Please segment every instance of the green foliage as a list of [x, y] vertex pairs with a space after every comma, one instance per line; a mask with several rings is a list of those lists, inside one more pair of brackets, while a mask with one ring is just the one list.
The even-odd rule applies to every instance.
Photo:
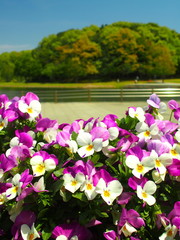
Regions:
[[140, 23], [122, 22], [116, 22], [112, 24], [99, 27], [94, 25], [81, 29], [72, 29], [45, 37], [42, 40], [34, 50], [30, 51], [15, 52], [9, 53], [4, 53], [0, 55], [0, 81], [10, 81], [15, 78], [19, 81], [32, 82], [82, 82], [86, 79], [91, 79], [100, 78], [104, 79], [129, 78], [134, 79], [137, 75], [141, 78], [163, 78], [169, 76], [178, 76], [180, 73], [180, 34], [166, 27], [162, 27], [157, 24], [153, 23], [144, 24]]

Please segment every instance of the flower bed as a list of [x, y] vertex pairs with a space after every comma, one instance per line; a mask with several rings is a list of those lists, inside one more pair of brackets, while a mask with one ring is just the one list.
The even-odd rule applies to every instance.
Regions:
[[[129, 107], [123, 118], [119, 119], [116, 115], [109, 114], [102, 119], [91, 118], [87, 120], [81, 119], [76, 120], [71, 124], [66, 123], [60, 124], [55, 120], [41, 117], [41, 106], [38, 96], [30, 92], [24, 96], [10, 99], [5, 95], [0, 95], [0, 239], [5, 240], [9, 239], [20, 240], [47, 239], [68, 240], [95, 240], [106, 239], [110, 240], [127, 239], [135, 240], [140, 239], [178, 239], [180, 230], [180, 203], [179, 199], [180, 193], [179, 185], [180, 177], [180, 106], [176, 101], [172, 100], [168, 102], [167, 106], [154, 93], [147, 101], [147, 106], [143, 109], [139, 107]], [[173, 121], [163, 119], [163, 113], [167, 107], [171, 108]]]

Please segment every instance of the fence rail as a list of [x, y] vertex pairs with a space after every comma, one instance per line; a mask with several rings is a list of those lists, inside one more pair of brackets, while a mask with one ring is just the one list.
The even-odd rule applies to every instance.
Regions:
[[3, 90], [5, 89], [0, 89], [0, 94], [7, 94], [10, 99], [16, 96], [21, 96], [26, 94], [26, 92], [31, 91], [38, 95], [41, 102], [70, 102], [89, 101], [87, 102], [96, 101], [137, 101], [147, 99], [152, 93], [156, 93], [162, 100], [167, 100], [173, 98], [180, 101], [180, 88], [138, 88], [134, 89], [128, 88], [122, 88], [120, 89], [41, 89], [15, 90], [9, 89]]

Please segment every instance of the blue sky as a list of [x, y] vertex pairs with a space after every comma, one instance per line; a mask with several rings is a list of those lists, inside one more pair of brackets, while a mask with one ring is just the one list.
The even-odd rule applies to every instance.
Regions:
[[99, 26], [106, 24], [110, 24], [114, 22], [123, 21], [144, 23], [153, 22], [158, 24], [161, 26], [166, 26], [180, 33], [180, 0], [0, 0], [0, 53], [8, 51], [18, 51], [32, 49], [38, 46], [38, 44], [43, 38], [56, 33], [70, 29], [81, 29], [92, 24]]

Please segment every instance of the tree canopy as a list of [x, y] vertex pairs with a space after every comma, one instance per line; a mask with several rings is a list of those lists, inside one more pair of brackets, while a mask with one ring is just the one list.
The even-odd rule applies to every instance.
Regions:
[[172, 76], [176, 77], [180, 75], [180, 34], [166, 27], [160, 26], [154, 23], [142, 24], [143, 23], [120, 22], [116, 22], [109, 25], [103, 25], [99, 27], [94, 25], [89, 26], [82, 29], [72, 29], [45, 37], [42, 40], [35, 49], [26, 51], [5, 53], [0, 54], [0, 81], [10, 81], [14, 79], [27, 82], [72, 82], [99, 79], [103, 80], [107, 79], [109, 80], [119, 78], [134, 78], [137, 76], [144, 79], [155, 78], [160, 78]]

